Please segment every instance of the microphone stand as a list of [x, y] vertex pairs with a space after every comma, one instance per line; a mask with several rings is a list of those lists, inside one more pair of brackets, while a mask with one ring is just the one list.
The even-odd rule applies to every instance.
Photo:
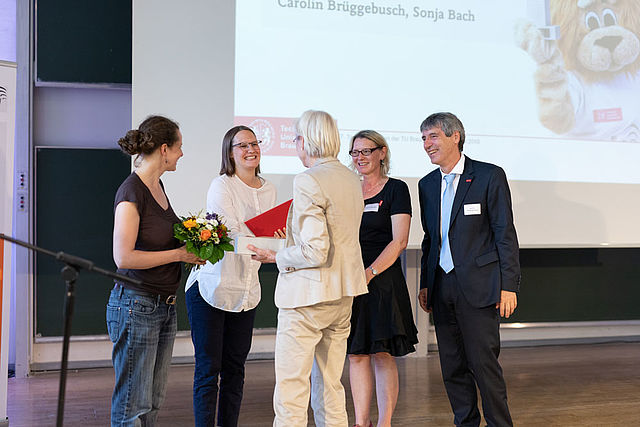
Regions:
[[62, 427], [63, 423], [65, 398], [69, 343], [71, 330], [71, 324], [73, 313], [75, 297], [75, 283], [79, 274], [79, 270], [93, 271], [100, 274], [121, 281], [141, 286], [143, 283], [139, 280], [135, 279], [97, 267], [89, 260], [61, 252], [54, 252], [31, 244], [0, 233], [0, 240], [5, 240], [18, 245], [52, 257], [65, 264], [61, 271], [61, 275], [66, 284], [66, 290], [64, 308], [63, 341], [59, 388], [56, 427]]

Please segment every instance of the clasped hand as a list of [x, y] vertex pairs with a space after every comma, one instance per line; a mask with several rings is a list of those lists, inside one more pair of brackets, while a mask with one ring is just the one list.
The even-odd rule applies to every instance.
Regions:
[[[264, 249], [258, 248], [251, 244], [247, 246], [247, 250], [248, 249], [255, 253], [251, 258], [262, 263], [275, 263], [276, 261], [275, 257], [276, 253], [275, 251]], [[274, 237], [279, 238], [286, 238], [286, 228], [282, 229], [279, 229], [274, 232]]]
[[192, 253], [187, 251], [185, 244], [178, 249], [178, 253], [179, 261], [181, 261], [189, 264], [204, 265], [207, 261]]

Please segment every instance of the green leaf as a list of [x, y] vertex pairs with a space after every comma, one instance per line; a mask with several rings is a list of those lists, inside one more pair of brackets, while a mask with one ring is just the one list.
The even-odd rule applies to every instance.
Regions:
[[223, 243], [219, 245], [220, 249], [224, 251], [234, 251], [234, 246], [229, 243]]
[[220, 259], [217, 255], [214, 248], [214, 250], [212, 250], [212, 254], [211, 255], [208, 259], [209, 262], [213, 264], [214, 264], [220, 260]]
[[186, 248], [188, 252], [198, 255], [198, 252], [191, 241], [187, 240], [186, 243]]
[[214, 252], [214, 248], [212, 245], [208, 245], [201, 248], [200, 253], [200, 257], [204, 259], [209, 259]]
[[213, 248], [213, 253], [218, 259], [222, 259], [224, 255], [224, 253], [222, 249], [219, 248], [221, 247], [216, 246], [214, 247]]
[[174, 232], [174, 237], [179, 240], [184, 241], [186, 240], [186, 233], [185, 235], [184, 230], [181, 226], [181, 224], [174, 224], [173, 228]]

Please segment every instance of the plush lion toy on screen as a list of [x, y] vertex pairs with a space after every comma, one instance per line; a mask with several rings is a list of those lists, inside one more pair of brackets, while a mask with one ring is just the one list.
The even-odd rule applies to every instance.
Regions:
[[534, 76], [539, 108], [539, 117], [542, 124], [553, 132], [571, 137], [604, 140], [640, 142], [640, 0], [550, 0], [552, 25], [559, 26], [560, 36], [558, 40], [545, 40], [537, 27], [528, 21], [516, 25], [516, 42], [539, 64]]

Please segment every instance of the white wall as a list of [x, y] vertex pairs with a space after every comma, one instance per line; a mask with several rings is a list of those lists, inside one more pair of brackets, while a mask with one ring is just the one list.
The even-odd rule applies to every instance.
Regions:
[[182, 130], [184, 157], [180, 159], [177, 172], [163, 175], [163, 182], [178, 216], [204, 208], [207, 189], [212, 178], [218, 175], [220, 164], [220, 143], [223, 135], [233, 125], [234, 65], [235, 1], [221, 1], [199, 0], [184, 2], [169, 0], [139, 1], [133, 2], [133, 123], [137, 126], [148, 114], [162, 114], [178, 121]]

